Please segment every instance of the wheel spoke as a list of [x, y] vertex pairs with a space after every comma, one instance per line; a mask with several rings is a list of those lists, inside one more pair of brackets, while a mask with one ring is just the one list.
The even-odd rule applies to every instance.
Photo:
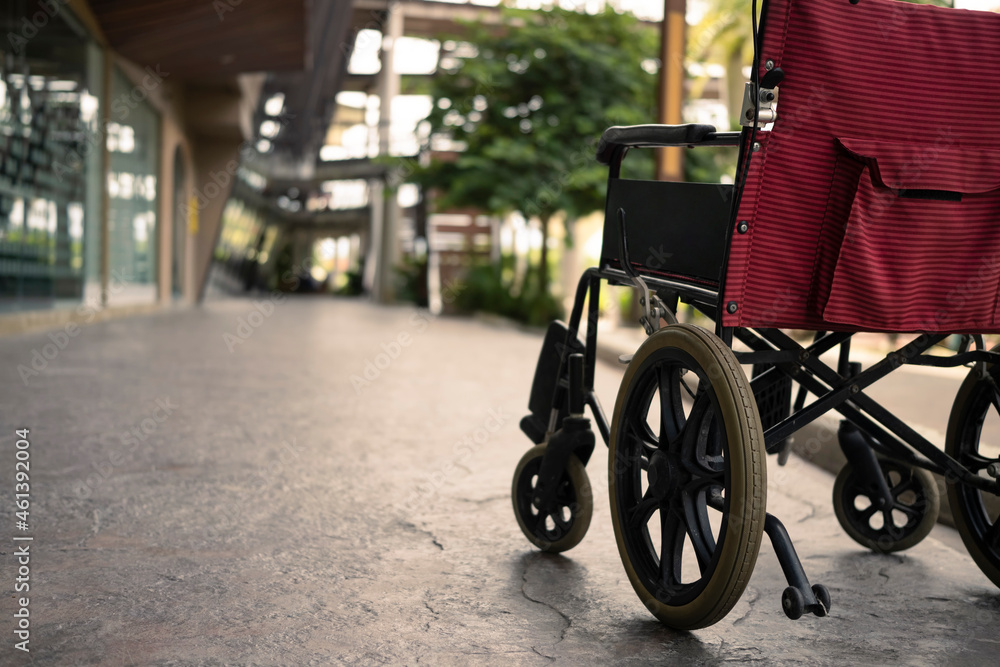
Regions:
[[725, 461], [724, 430], [719, 430], [724, 428], [718, 419], [713, 419], [708, 439], [703, 450], [699, 449], [699, 462], [707, 469], [713, 472], [720, 472], [724, 470]]
[[648, 426], [644, 422], [646, 420], [641, 420], [642, 423], [638, 424], [634, 421], [630, 421], [628, 428], [628, 432], [629, 436], [640, 444], [645, 454], [650, 455], [658, 449], [658, 443], [656, 437], [648, 430]]
[[679, 584], [681, 579], [681, 549], [684, 534], [683, 527], [679, 519], [667, 504], [662, 504], [659, 509], [661, 527], [660, 570], [660, 579], [664, 586], [671, 588]]
[[707, 508], [703, 494], [699, 493], [695, 498], [687, 494], [682, 494], [686, 527], [686, 531], [696, 555], [701, 573], [704, 574], [711, 560], [715, 547], [715, 541], [711, 531], [711, 526], [708, 519]]
[[685, 462], [691, 458], [688, 454], [696, 450], [698, 438], [702, 427], [706, 410], [711, 406], [707, 394], [703, 394], [695, 402], [680, 434], [675, 440], [670, 441], [668, 447], [670, 451], [680, 454], [681, 460]]
[[994, 458], [988, 458], [974, 452], [966, 452], [961, 458], [960, 462], [968, 468], [972, 472], [977, 473], [981, 471], [991, 464], [1000, 461], [1000, 459]]
[[913, 506], [895, 502], [891, 508], [895, 511], [899, 511], [910, 517], [920, 518], [923, 514], [923, 511]]
[[543, 535], [548, 532], [546, 522], [548, 515], [540, 511], [535, 517], [535, 523], [533, 527], [533, 532], [537, 535]]
[[992, 387], [992, 391], [990, 393], [990, 399], [993, 406], [996, 411], [1000, 416], [1000, 396], [998, 396], [998, 391], [1000, 391], [991, 376], [987, 376], [989, 383]]
[[715, 489], [720, 499], [722, 496], [721, 490], [724, 488], [725, 476], [723, 471], [713, 472], [714, 473], [694, 477], [684, 485], [683, 493], [692, 497], [699, 497], [699, 494], [710, 494], [706, 497], [706, 501]]
[[[718, 432], [715, 426], [715, 412], [707, 393], [702, 393], [696, 401], [686, 425], [684, 434], [682, 439], [681, 462], [683, 466], [690, 474], [700, 477], [706, 477], [715, 478], [721, 471], [710, 464], [721, 462], [721, 457], [710, 454], [709, 443], [713, 440], [712, 435], [718, 436]], [[711, 450], [717, 449], [721, 452], [721, 446]]]
[[683, 416], [677, 408], [680, 398], [677, 392], [678, 386], [684, 384], [679, 374], [679, 369], [674, 366], [665, 367], [661, 366], [657, 369], [658, 386], [660, 402], [660, 431], [658, 444], [671, 443], [679, 436], [684, 427]]
[[903, 493], [910, 490], [919, 495], [921, 489], [915, 487], [914, 479], [912, 478], [902, 480], [901, 482], [891, 489], [890, 494], [894, 500]]
[[1000, 519], [999, 517], [985, 533], [984, 540], [987, 545], [993, 549], [1000, 549]]
[[[872, 516], [877, 512], [877, 508], [873, 502], [871, 505], [863, 510], [860, 510], [858, 515], [866, 524]], [[863, 496], [870, 501], [872, 500], [867, 496]]]
[[724, 511], [725, 493], [724, 484], [720, 484], [708, 486], [706, 501], [707, 506], [715, 510], [720, 512]]
[[908, 521], [902, 526], [898, 526], [892, 513], [892, 509], [883, 512], [883, 525], [880, 531], [891, 536], [895, 539], [901, 538], [903, 531], [910, 522]]
[[556, 496], [556, 501], [561, 502], [566, 505], [571, 505], [575, 500], [575, 493], [572, 484], [569, 479], [565, 479], [560, 484]]
[[680, 385], [691, 399], [696, 399], [703, 391], [702, 383], [700, 377], [696, 387], [695, 391], [692, 391], [688, 383], [679, 378], [679, 383]]
[[628, 520], [628, 525], [631, 530], [639, 530], [645, 525], [658, 506], [658, 500], [653, 496], [648, 488], [646, 493], [638, 503], [631, 511]]

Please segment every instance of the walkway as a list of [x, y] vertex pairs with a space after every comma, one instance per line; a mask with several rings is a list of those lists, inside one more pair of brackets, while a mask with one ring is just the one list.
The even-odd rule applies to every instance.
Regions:
[[[695, 664], [755, 660], [770, 664], [996, 664], [1000, 595], [967, 557], [932, 537], [903, 556], [881, 557], [860, 550], [840, 531], [830, 505], [831, 476], [797, 459], [770, 470], [769, 508], [787, 524], [811, 578], [830, 587], [834, 605], [831, 618], [787, 621], [778, 604], [784, 581], [767, 544], [745, 596], [724, 622], [703, 631], [679, 634], [659, 626], [633, 595], [617, 553], [608, 512], [605, 458], [599, 451], [589, 466], [597, 506], [589, 536], [565, 557], [539, 554], [520, 535], [509, 502], [510, 475], [528, 443], [518, 429], [541, 338], [465, 319], [436, 319], [409, 308], [385, 309], [350, 300], [303, 298], [269, 302], [226, 299], [200, 309], [89, 325], [72, 335], [34, 334], [0, 340], [3, 490], [0, 523], [13, 536], [14, 428], [30, 428], [31, 473], [30, 658], [52, 664], [551, 664]], [[0, 601], [0, 663], [25, 665], [28, 657], [12, 649], [15, 601], [9, 594]], [[601, 364], [597, 387], [608, 410], [613, 405], [621, 370]], [[9, 591], [17, 569], [9, 540], [1, 569]]]

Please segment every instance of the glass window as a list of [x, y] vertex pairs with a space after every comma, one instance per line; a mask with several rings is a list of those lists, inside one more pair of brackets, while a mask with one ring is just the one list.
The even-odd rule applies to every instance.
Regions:
[[109, 215], [109, 279], [108, 300], [112, 304], [156, 301], [157, 265], [157, 202], [160, 131], [159, 116], [146, 101], [147, 91], [142, 85], [133, 86], [123, 74], [115, 70], [111, 85], [111, 112], [106, 134], [106, 140], [110, 156], [110, 170], [106, 177], [110, 204]]
[[100, 191], [92, 186], [100, 181], [100, 171], [90, 166], [100, 154], [100, 142], [95, 140], [101, 94], [101, 52], [92, 46], [77, 25], [63, 13], [44, 15], [44, 25], [34, 25], [42, 14], [26, 15], [23, 3], [5, 3], [0, 10], [0, 33], [7, 37], [0, 42], [0, 312], [78, 304], [84, 295], [84, 275], [97, 270], [91, 255], [100, 242], [92, 223], [98, 221]]

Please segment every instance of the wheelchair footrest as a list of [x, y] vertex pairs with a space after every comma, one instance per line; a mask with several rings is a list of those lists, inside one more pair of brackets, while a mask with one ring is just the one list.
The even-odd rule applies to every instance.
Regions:
[[562, 382], [564, 387], [568, 387], [568, 364], [563, 364], [563, 360], [573, 354], [583, 353], [586, 347], [578, 338], [569, 336], [567, 326], [561, 322], [553, 321], [548, 328], [538, 360], [530, 394], [528, 406], [531, 414], [521, 420], [521, 430], [536, 444], [541, 444], [544, 440], [554, 408], [559, 411], [558, 425], [568, 414], [569, 403], [564, 396], [558, 405], [553, 405], [557, 384]]
[[524, 417], [520, 422], [520, 428], [529, 438], [535, 444], [541, 444], [544, 440], [547, 429], [547, 424], [543, 422], [540, 416], [533, 413]]

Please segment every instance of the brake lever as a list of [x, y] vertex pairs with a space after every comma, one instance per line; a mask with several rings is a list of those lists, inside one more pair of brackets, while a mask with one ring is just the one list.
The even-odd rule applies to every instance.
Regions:
[[651, 335], [660, 328], [660, 318], [666, 319], [670, 323], [677, 323], [676, 318], [663, 303], [657, 294], [651, 293], [648, 286], [642, 277], [638, 275], [631, 263], [628, 252], [627, 235], [624, 208], [618, 207], [617, 214], [621, 262], [624, 271], [641, 293], [640, 304], [643, 308], [643, 315], [639, 318], [647, 335]]

